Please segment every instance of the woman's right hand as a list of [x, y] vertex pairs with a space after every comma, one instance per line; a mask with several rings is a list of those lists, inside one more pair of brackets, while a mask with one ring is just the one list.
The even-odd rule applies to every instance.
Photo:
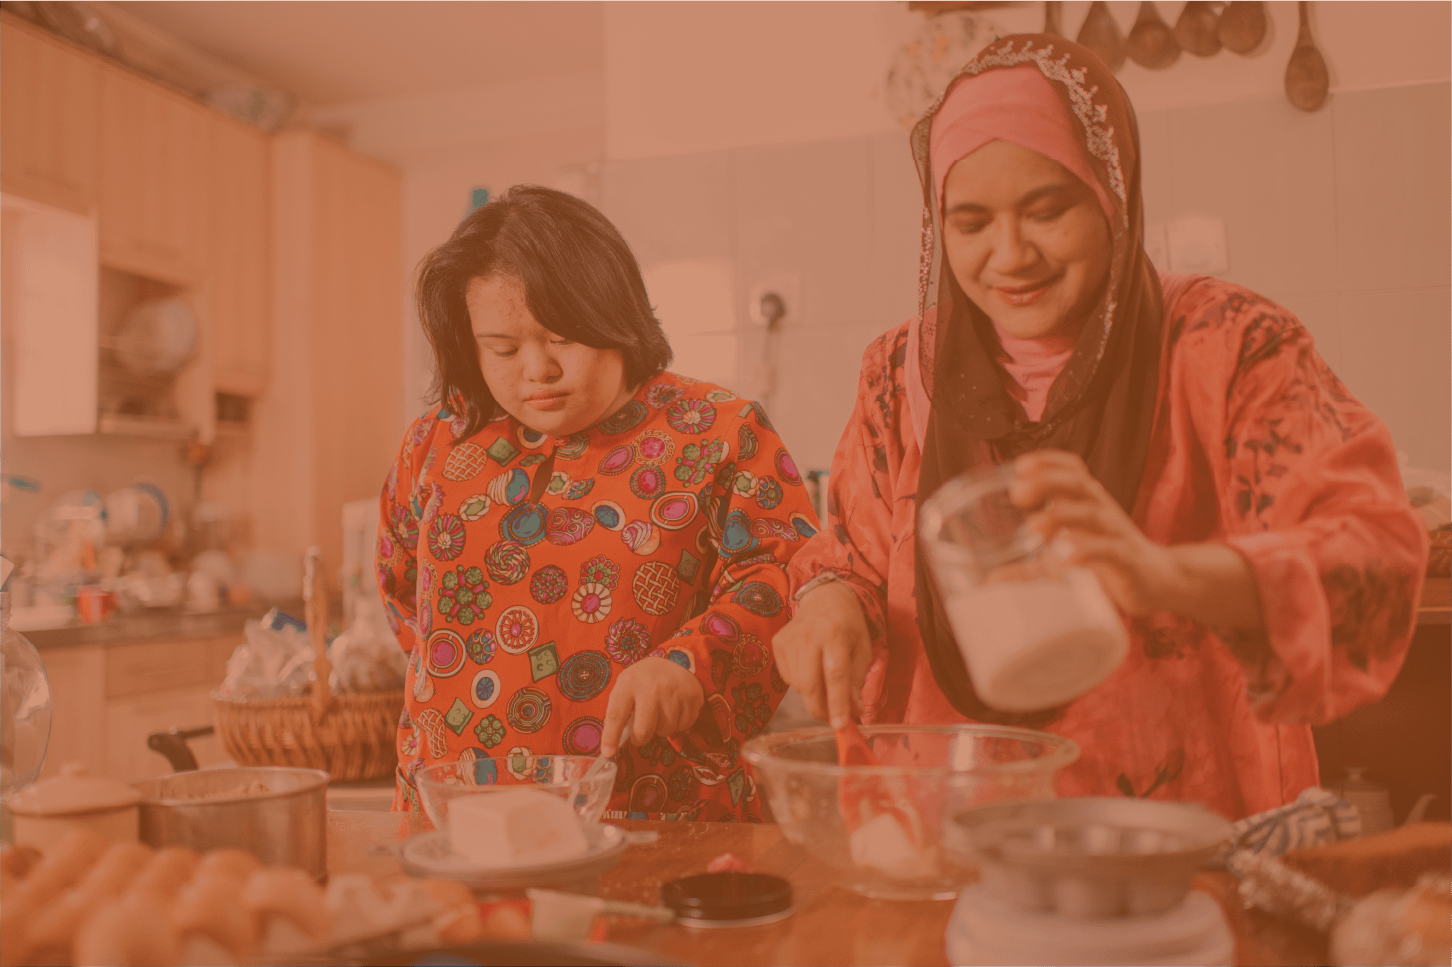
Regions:
[[830, 582], [810, 591], [799, 601], [796, 616], [772, 638], [773, 649], [782, 678], [801, 695], [809, 713], [837, 728], [847, 724], [861, 708], [861, 692], [870, 658], [871, 646], [867, 623], [855, 593], [844, 583]]

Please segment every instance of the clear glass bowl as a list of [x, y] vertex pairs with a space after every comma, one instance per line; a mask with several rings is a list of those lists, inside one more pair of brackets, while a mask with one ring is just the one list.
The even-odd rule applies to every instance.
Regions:
[[422, 806], [436, 829], [447, 831], [449, 803], [458, 797], [525, 788], [550, 792], [569, 802], [582, 820], [588, 823], [599, 823], [612, 793], [618, 767], [614, 761], [587, 756], [553, 755], [507, 755], [499, 758], [481, 758], [434, 765], [420, 769], [414, 778]]
[[0, 593], [0, 798], [8, 799], [10, 794], [36, 782], [45, 761], [51, 729], [52, 697], [45, 666], [38, 652], [24, 636], [9, 627], [9, 592]]
[[[882, 765], [840, 767], [834, 733], [828, 727], [767, 734], [747, 743], [742, 753], [766, 793], [773, 814], [787, 838], [841, 874], [843, 884], [870, 897], [893, 899], [947, 899], [978, 876], [973, 860], [940, 844], [955, 815], [971, 807], [996, 802], [1055, 798], [1056, 774], [1079, 757], [1079, 747], [1069, 739], [1031, 729], [978, 725], [910, 726], [864, 726], [861, 733]], [[856, 839], [843, 816], [843, 779], [847, 796], [878, 793], [906, 800], [919, 821], [921, 838], [910, 856], [889, 845], [878, 850], [864, 849], [863, 832]]]

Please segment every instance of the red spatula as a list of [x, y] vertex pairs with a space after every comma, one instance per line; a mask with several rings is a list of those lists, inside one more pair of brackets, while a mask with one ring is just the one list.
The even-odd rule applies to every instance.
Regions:
[[[879, 775], [848, 775], [843, 776], [839, 783], [839, 807], [849, 831], [853, 832], [882, 815], [892, 815], [906, 842], [915, 850], [922, 846], [921, 820], [911, 801], [904, 778]], [[856, 724], [849, 722], [834, 732], [841, 767], [881, 765]]]

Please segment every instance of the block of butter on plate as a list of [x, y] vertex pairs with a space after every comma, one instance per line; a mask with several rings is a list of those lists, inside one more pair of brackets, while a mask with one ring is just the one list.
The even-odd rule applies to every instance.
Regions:
[[589, 848], [580, 820], [569, 804], [557, 796], [540, 790], [514, 789], [457, 797], [450, 802], [448, 816], [450, 845], [454, 852], [485, 868], [516, 867], [559, 862], [583, 855]]

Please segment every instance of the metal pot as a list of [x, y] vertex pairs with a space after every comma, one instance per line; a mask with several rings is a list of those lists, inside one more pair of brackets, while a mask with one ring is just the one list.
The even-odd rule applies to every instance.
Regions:
[[[176, 773], [134, 784], [143, 796], [140, 806], [140, 840], [153, 847], [184, 846], [200, 851], [221, 848], [238, 848], [252, 853], [267, 864], [298, 867], [321, 879], [326, 875], [326, 792], [330, 777], [325, 771], [295, 768], [220, 768]], [[267, 787], [267, 793], [239, 793], [257, 784]]]

